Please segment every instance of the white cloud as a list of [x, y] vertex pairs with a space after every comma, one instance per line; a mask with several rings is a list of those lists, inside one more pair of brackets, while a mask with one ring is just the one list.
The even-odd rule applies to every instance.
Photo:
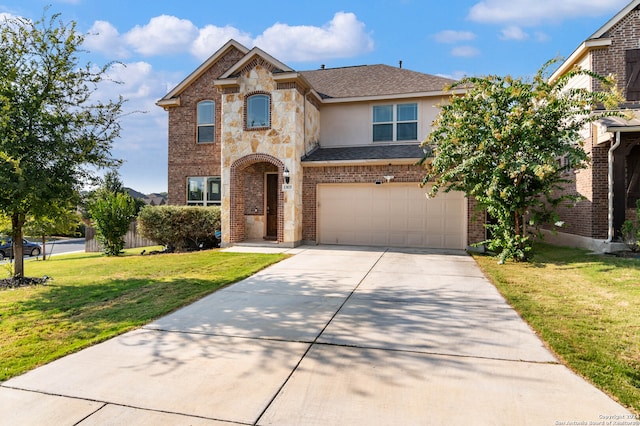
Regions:
[[473, 32], [467, 31], [444, 30], [434, 35], [435, 40], [440, 43], [455, 43], [461, 41], [468, 41], [472, 40], [476, 38], [476, 36]]
[[307, 61], [334, 58], [348, 57], [372, 51], [374, 47], [374, 43], [370, 34], [365, 31], [365, 24], [358, 20], [354, 13], [337, 12], [332, 20], [322, 27], [312, 26], [290, 26], [286, 24], [276, 23], [255, 39], [255, 45], [284, 61]]
[[460, 80], [465, 77], [469, 76], [469, 73], [464, 71], [458, 70], [456, 70], [449, 74], [435, 74], [438, 76], [455, 80]]
[[151, 64], [143, 61], [115, 64], [108, 70], [109, 81], [102, 82], [94, 96], [100, 100], [117, 99], [121, 94], [127, 101], [123, 106], [123, 115], [120, 120], [121, 128], [121, 137], [114, 142], [112, 153], [113, 157], [127, 160], [121, 170], [126, 185], [148, 192], [153, 191], [166, 190], [166, 145], [167, 123], [166, 113], [154, 103], [166, 94], [167, 75], [155, 71]]
[[117, 63], [112, 66], [108, 73], [109, 78], [119, 83], [118, 92], [131, 103], [141, 99], [146, 100], [150, 95], [151, 89], [149, 85], [152, 79], [152, 66], [146, 62], [133, 62], [135, 63], [121, 64]]
[[470, 9], [467, 18], [473, 21], [487, 23], [505, 23], [525, 25], [536, 25], [544, 21], [560, 22], [567, 19], [585, 16], [595, 16], [606, 15], [617, 11], [629, 2], [626, 0], [520, 0], [485, 0], [477, 3]]
[[251, 35], [231, 26], [219, 27], [212, 25], [208, 25], [199, 30], [199, 35], [191, 45], [190, 52], [196, 57], [201, 60], [205, 60], [226, 43], [229, 39], [233, 39], [248, 47], [253, 46], [253, 41]]
[[529, 35], [518, 26], [512, 25], [505, 28], [501, 31], [500, 38], [504, 40], [513, 40], [520, 41], [528, 39]]
[[124, 35], [125, 41], [137, 52], [143, 55], [147, 56], [188, 51], [191, 45], [197, 38], [199, 33], [198, 29], [192, 22], [188, 20], [166, 15], [163, 15], [153, 18], [144, 26], [136, 26]]
[[[315, 61], [321, 59], [349, 57], [372, 51], [374, 44], [371, 34], [366, 32], [365, 26], [353, 13], [337, 12], [329, 23], [321, 27], [315, 26], [293, 26], [277, 23], [268, 28], [260, 35], [253, 39], [250, 34], [232, 26], [221, 27], [209, 25], [199, 29], [191, 21], [173, 16], [163, 15], [152, 18], [145, 26], [136, 26], [124, 34], [120, 34], [114, 26], [104, 21], [96, 21], [89, 32], [85, 43], [89, 50], [102, 52], [111, 56], [115, 55], [120, 59], [130, 57], [130, 49], [144, 56], [164, 55], [188, 52], [200, 60], [206, 59], [231, 38], [248, 47], [258, 46], [283, 61]], [[468, 35], [461, 35], [462, 39], [467, 39]]]
[[450, 53], [452, 56], [459, 57], [474, 57], [480, 55], [480, 51], [476, 48], [472, 46], [457, 46], [452, 49]]
[[549, 35], [543, 32], [538, 31], [533, 34], [538, 42], [546, 42], [550, 40], [551, 38]]
[[130, 53], [127, 49], [117, 29], [111, 24], [105, 21], [95, 21], [85, 37], [84, 46], [88, 48], [91, 51], [96, 51], [105, 53], [110, 55], [114, 55], [116, 58], [121, 59], [128, 57]]

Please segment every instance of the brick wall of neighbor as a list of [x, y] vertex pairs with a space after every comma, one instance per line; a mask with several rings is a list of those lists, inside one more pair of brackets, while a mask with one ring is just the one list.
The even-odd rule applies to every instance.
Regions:
[[[316, 241], [316, 188], [319, 183], [370, 183], [380, 179], [380, 177], [389, 174], [394, 175], [394, 182], [414, 182], [418, 185], [424, 176], [424, 170], [421, 166], [409, 165], [379, 165], [375, 166], [341, 166], [319, 167], [304, 167], [303, 186], [303, 220], [302, 239], [306, 241]], [[482, 220], [468, 221], [468, 243], [484, 241], [484, 228]], [[475, 200], [469, 200], [468, 208], [469, 216], [472, 216], [476, 205]]]
[[594, 145], [589, 139], [586, 144], [591, 146], [590, 152], [592, 172], [590, 182], [592, 190], [592, 204], [591, 208], [592, 212], [590, 223], [591, 227], [591, 238], [598, 239], [606, 239], [608, 236], [608, 173], [608, 151], [611, 146], [610, 142]]
[[555, 229], [561, 232], [597, 239], [606, 239], [608, 234], [608, 151], [611, 146], [610, 142], [595, 144], [591, 137], [584, 141], [584, 148], [590, 159], [588, 168], [570, 171], [564, 176], [569, 182], [563, 185], [564, 193], [572, 195], [578, 195], [584, 198], [576, 203], [565, 203], [556, 209], [560, 219], [564, 224], [558, 228], [554, 227], [550, 224], [543, 226], [547, 229]]
[[[611, 28], [607, 36], [613, 41], [610, 46], [600, 49], [594, 50], [592, 54], [592, 63], [593, 71], [604, 76], [611, 74], [615, 75], [617, 79], [617, 84], [622, 93], [625, 93], [625, 85], [627, 81], [625, 51], [629, 49], [636, 49], [640, 48], [638, 41], [640, 38], [640, 10], [634, 10], [619, 22]], [[594, 79], [594, 90], [601, 90], [601, 84]], [[628, 104], [639, 108], [640, 101], [633, 101]]]
[[[180, 106], [169, 108], [168, 143], [168, 204], [181, 205], [186, 203], [186, 177], [191, 176], [221, 176], [221, 152], [220, 148], [221, 132], [221, 96], [213, 85], [213, 81], [221, 75], [238, 61], [244, 55], [238, 50], [233, 48], [187, 88], [180, 96]], [[215, 100], [215, 142], [208, 144], [196, 144], [196, 111], [197, 103], [202, 100]]]

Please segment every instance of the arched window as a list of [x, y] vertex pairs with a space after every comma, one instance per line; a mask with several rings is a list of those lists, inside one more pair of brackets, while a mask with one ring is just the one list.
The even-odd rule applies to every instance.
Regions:
[[197, 143], [210, 143], [214, 142], [215, 134], [215, 102], [210, 100], [205, 100], [197, 103]]
[[270, 96], [265, 94], [255, 94], [250, 96], [246, 100], [246, 128], [250, 129], [270, 127]]

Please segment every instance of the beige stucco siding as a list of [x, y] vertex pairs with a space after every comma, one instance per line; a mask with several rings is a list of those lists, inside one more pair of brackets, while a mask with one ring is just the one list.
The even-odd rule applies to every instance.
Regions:
[[440, 110], [436, 107], [444, 100], [443, 96], [417, 99], [405, 99], [371, 102], [357, 102], [342, 104], [335, 104], [327, 103], [322, 106], [322, 121], [320, 125], [320, 142], [323, 147], [359, 146], [373, 144], [373, 128], [372, 109], [374, 105], [383, 105], [409, 103], [418, 102], [418, 141], [424, 140], [431, 130], [431, 125]]
[[[587, 75], [579, 75], [570, 79], [567, 85], [565, 90], [576, 89], [576, 88], [583, 89], [592, 90], [592, 78]], [[577, 64], [581, 69], [588, 70], [592, 70], [591, 58], [591, 54], [587, 53]]]

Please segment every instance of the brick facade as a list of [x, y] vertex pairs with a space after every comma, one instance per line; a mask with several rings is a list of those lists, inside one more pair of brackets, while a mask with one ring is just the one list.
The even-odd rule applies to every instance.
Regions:
[[[181, 205], [186, 204], [186, 185], [187, 177], [204, 176], [221, 176], [221, 152], [220, 148], [221, 134], [221, 94], [215, 89], [213, 82], [240, 59], [244, 55], [239, 51], [233, 48], [180, 94], [180, 106], [169, 108], [168, 143], [168, 204]], [[214, 143], [196, 144], [196, 113], [197, 103], [203, 100], [213, 100], [215, 104], [215, 130]]]
[[[593, 126], [590, 130], [591, 136], [584, 141], [584, 147], [590, 158], [589, 168], [572, 172], [568, 177], [571, 182], [563, 186], [566, 192], [573, 195], [581, 195], [584, 199], [573, 206], [562, 206], [557, 210], [564, 224], [560, 232], [602, 241], [609, 237], [609, 186], [608, 181], [609, 167], [608, 152], [612, 145], [615, 134], [607, 141], [595, 143], [593, 136], [597, 131]], [[624, 96], [630, 78], [627, 74], [626, 51], [640, 48], [638, 41], [640, 37], [640, 9], [635, 9], [613, 25], [601, 38], [610, 41], [610, 45], [591, 49], [588, 53], [590, 70], [604, 76], [613, 75], [616, 79], [618, 88]], [[635, 219], [635, 209], [625, 208], [626, 202], [625, 190], [628, 181], [627, 170], [627, 157], [631, 148], [640, 142], [640, 134], [623, 132], [621, 136], [621, 145], [614, 151], [614, 231], [618, 232], [624, 219]], [[640, 107], [640, 101], [627, 101], [620, 107], [636, 109]], [[603, 90], [599, 80], [591, 79], [591, 90]]]
[[[264, 171], [278, 171], [278, 187], [282, 185], [282, 173], [285, 168], [283, 163], [278, 159], [266, 154], [251, 154], [240, 159], [233, 163], [230, 169], [230, 195], [229, 204], [230, 208], [229, 221], [230, 230], [227, 242], [231, 243], [240, 242], [246, 240], [245, 215], [256, 215], [252, 210], [264, 205]], [[278, 191], [278, 221], [277, 242], [284, 242], [284, 195], [282, 191]]]
[[[611, 39], [611, 45], [604, 48], [596, 49], [592, 51], [592, 70], [597, 73], [604, 76], [612, 75], [616, 76], [618, 88], [624, 95], [626, 91], [626, 85], [629, 75], [627, 77], [625, 53], [627, 50], [640, 48], [638, 41], [640, 38], [640, 10], [636, 9], [631, 12], [612, 27], [608, 33], [602, 37]], [[627, 103], [631, 107], [640, 107], [640, 100]], [[593, 90], [601, 90], [601, 86], [598, 81], [594, 80]]]

